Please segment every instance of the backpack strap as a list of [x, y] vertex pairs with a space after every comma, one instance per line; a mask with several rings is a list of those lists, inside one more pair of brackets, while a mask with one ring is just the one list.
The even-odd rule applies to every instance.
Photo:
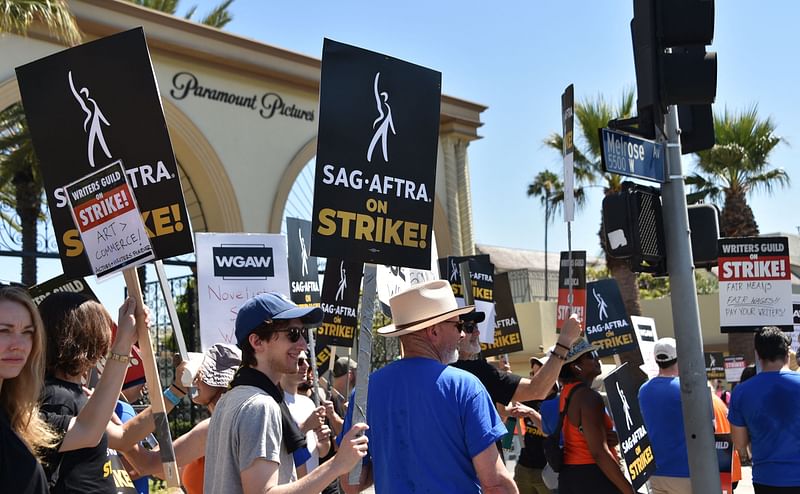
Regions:
[[571, 389], [566, 398], [565, 403], [564, 410], [560, 412], [559, 423], [559, 432], [563, 427], [563, 423], [567, 415], [570, 403], [575, 391], [579, 388], [585, 386], [585, 385], [582, 381], [575, 386]]

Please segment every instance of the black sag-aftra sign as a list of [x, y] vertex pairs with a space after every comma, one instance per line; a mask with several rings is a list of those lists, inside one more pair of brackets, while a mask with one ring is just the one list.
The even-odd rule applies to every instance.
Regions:
[[429, 269], [430, 265], [441, 88], [441, 73], [380, 54], [326, 39], [323, 49], [311, 251], [313, 255], [361, 262]]
[[191, 227], [184, 201], [177, 167], [143, 30], [138, 28], [68, 49], [17, 68], [16, 73], [33, 143], [40, 165], [64, 273], [71, 278], [92, 274], [78, 231], [73, 222], [64, 186], [119, 160], [123, 163], [156, 257], [162, 259], [193, 251]]

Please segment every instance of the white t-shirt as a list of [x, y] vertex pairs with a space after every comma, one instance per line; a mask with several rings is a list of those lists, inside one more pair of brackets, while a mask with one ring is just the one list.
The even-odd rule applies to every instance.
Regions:
[[[313, 401], [306, 396], [298, 394], [290, 394], [284, 390], [284, 399], [288, 407], [292, 417], [299, 427], [313, 412], [315, 408]], [[319, 465], [319, 454], [316, 433], [312, 430], [306, 433], [307, 448], [312, 457], [306, 462], [307, 471], [309, 473]]]

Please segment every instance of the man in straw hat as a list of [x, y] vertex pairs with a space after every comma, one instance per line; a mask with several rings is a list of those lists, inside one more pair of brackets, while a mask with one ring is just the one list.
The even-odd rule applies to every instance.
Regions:
[[501, 461], [494, 442], [507, 432], [487, 392], [475, 376], [448, 365], [458, 360], [458, 343], [464, 337], [463, 324], [458, 317], [474, 311], [474, 306], [458, 307], [450, 285], [446, 280], [436, 280], [413, 286], [391, 298], [390, 303], [394, 324], [379, 329], [378, 333], [388, 337], [399, 337], [403, 348], [403, 358], [384, 367], [370, 375], [368, 394], [367, 421], [370, 425], [370, 462], [362, 471], [362, 477], [359, 486], [348, 486], [346, 478], [341, 479], [346, 492], [358, 492], [374, 482], [376, 491], [382, 494], [425, 492], [479, 493], [485, 491], [496, 493], [518, 493], [517, 488]]
[[338, 476], [348, 472], [367, 451], [367, 437], [356, 437], [368, 427], [364, 424], [356, 424], [345, 436], [336, 456], [296, 482], [292, 452], [306, 446], [304, 437], [293, 420], [278, 385], [283, 374], [298, 373], [298, 357], [307, 347], [308, 328], [320, 325], [323, 314], [319, 308], [298, 307], [282, 294], [266, 293], [250, 299], [238, 311], [235, 326], [236, 343], [242, 351], [242, 366], [231, 381], [231, 388], [218, 402], [210, 423], [206, 447], [205, 480], [204, 493], [209, 494], [262, 493], [271, 492], [278, 486], [281, 493], [319, 493]]

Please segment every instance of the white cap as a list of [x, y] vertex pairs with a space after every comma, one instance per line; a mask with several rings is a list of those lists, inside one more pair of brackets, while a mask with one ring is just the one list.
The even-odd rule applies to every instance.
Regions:
[[666, 338], [662, 338], [657, 341], [654, 347], [654, 354], [656, 362], [668, 362], [677, 359], [676, 342], [674, 338], [668, 337]]

